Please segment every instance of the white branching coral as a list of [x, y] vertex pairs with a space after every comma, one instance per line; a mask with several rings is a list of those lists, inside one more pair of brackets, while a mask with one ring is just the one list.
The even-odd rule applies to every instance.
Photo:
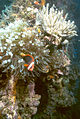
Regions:
[[74, 21], [71, 22], [70, 20], [67, 20], [67, 15], [69, 14], [64, 15], [63, 12], [63, 10], [59, 11], [60, 10], [56, 10], [58, 9], [53, 5], [50, 9], [49, 11], [49, 5], [48, 3], [46, 7], [44, 6], [42, 10], [37, 13], [36, 18], [36, 25], [42, 25], [43, 29], [43, 30], [57, 38], [62, 37], [66, 37], [71, 38], [71, 37], [76, 35], [77, 37], [77, 33], [75, 29], [76, 27], [76, 25], [74, 25]]

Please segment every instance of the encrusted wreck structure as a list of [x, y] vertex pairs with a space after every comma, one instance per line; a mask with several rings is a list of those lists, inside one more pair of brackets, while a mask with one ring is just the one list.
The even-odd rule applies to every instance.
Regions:
[[[0, 84], [0, 114], [1, 118], [6, 119], [27, 119], [36, 118], [31, 116], [35, 115], [38, 109], [38, 112], [37, 117], [40, 112], [40, 117], [37, 118], [39, 119], [45, 118], [47, 119], [51, 119], [52, 116], [56, 119], [57, 108], [61, 108], [60, 107], [64, 108], [69, 107], [73, 104], [75, 103], [75, 98], [71, 89], [73, 80], [75, 80], [72, 71], [70, 67], [71, 62], [70, 61], [67, 47], [69, 43], [73, 36], [77, 36], [76, 27], [76, 26], [73, 21], [68, 20], [67, 17], [68, 14], [64, 14], [64, 12], [57, 9], [54, 4], [49, 10], [49, 4], [40, 4], [40, 2], [37, 6], [33, 1], [21, 0], [17, 0], [19, 1], [14, 1], [11, 6], [5, 8], [5, 9], [2, 13], [0, 24], [1, 24], [0, 29]], [[20, 53], [24, 52], [23, 53], [25, 54], [29, 54], [33, 56], [34, 58], [34, 67], [33, 71], [30, 71], [24, 66], [25, 62], [23, 58], [21, 57]]]

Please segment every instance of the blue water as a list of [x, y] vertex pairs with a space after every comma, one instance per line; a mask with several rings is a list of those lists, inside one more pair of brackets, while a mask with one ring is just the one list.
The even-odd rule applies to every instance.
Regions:
[[77, 78], [75, 87], [74, 91], [77, 102], [77, 104], [73, 107], [72, 111], [73, 109], [72, 114], [72, 119], [80, 119], [80, 0], [73, 0], [73, 1], [75, 4], [75, 8], [72, 12], [74, 21], [75, 21], [75, 25], [76, 23], [78, 30], [77, 28], [78, 33], [78, 37], [75, 38], [73, 44], [74, 48], [73, 53], [72, 62], [73, 66], [71, 67], [74, 67], [74, 71], [75, 70], [77, 74]]
[[73, 1], [76, 5], [75, 9], [73, 13], [74, 17], [74, 20], [76, 24], [78, 29], [77, 28], [78, 33], [78, 37], [75, 38], [74, 45], [74, 49], [73, 56], [74, 54], [73, 61], [73, 65], [77, 67], [78, 73], [78, 77], [77, 82], [78, 82], [76, 86], [77, 88], [78, 84], [80, 88], [80, 0], [73, 0]]
[[0, 0], [0, 14], [1, 12], [5, 7], [6, 4], [6, 6], [10, 5], [13, 0]]
[[74, 19], [74, 20], [78, 28], [78, 36], [75, 40], [74, 45], [75, 49], [74, 54], [75, 55], [74, 62], [78, 62], [76, 63], [80, 64], [80, 0], [73, 0], [74, 3], [75, 1], [76, 6], [74, 12], [73, 11]]

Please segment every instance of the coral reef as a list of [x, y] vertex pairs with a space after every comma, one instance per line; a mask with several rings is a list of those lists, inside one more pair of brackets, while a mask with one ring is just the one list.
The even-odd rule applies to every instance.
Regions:
[[[34, 90], [35, 88], [35, 83], [34, 82], [30, 82], [27, 86], [27, 88], [25, 84], [25, 87], [23, 82], [23, 86], [20, 84], [20, 82], [17, 88], [17, 100], [18, 108], [18, 112], [22, 118], [31, 119], [31, 116], [35, 114], [36, 114], [37, 110], [37, 107], [40, 103], [40, 101], [39, 101], [41, 97], [41, 96], [37, 94], [36, 95]], [[22, 88], [22, 87], [23, 87], [23, 91]], [[20, 87], [20, 86], [21, 85], [21, 88]], [[24, 96], [23, 94], [24, 92]]]
[[[2, 91], [1, 89], [0, 96], [1, 96], [0, 101], [1, 99], [0, 104], [0, 110], [3, 115], [3, 118], [6, 118], [7, 117], [9, 119], [9, 118], [12, 119], [23, 118], [30, 119], [32, 115], [34, 115], [37, 111], [37, 107], [39, 104], [40, 103], [39, 100], [41, 97], [41, 96], [37, 94], [36, 95], [34, 90], [35, 86], [35, 83], [33, 82], [28, 83], [27, 86], [24, 84], [24, 82], [20, 84], [20, 80], [19, 82], [18, 79], [12, 75], [12, 76], [8, 83], [6, 87], [6, 90]], [[17, 82], [19, 83], [17, 87]], [[23, 113], [22, 111], [23, 109]], [[6, 117], [4, 116], [6, 115]]]
[[10, 22], [14, 22], [16, 19], [20, 19], [24, 21], [28, 21], [31, 26], [33, 24], [30, 24], [30, 21], [34, 22], [35, 16], [35, 15], [38, 11], [39, 10], [32, 5], [32, 1], [24, 0], [18, 0], [20, 1], [14, 0], [12, 4], [11, 5], [6, 7], [6, 5], [4, 10], [2, 10], [2, 14], [0, 16], [1, 20], [0, 18], [0, 28], [3, 27], [5, 27], [5, 25], [9, 25]]
[[[12, 5], [4, 10], [2, 13], [0, 24], [2, 24], [0, 30], [0, 67], [1, 71], [0, 80], [0, 84], [2, 83], [4, 84], [1, 88], [0, 91], [0, 112], [3, 117], [3, 118], [12, 119], [25, 119], [23, 118], [30, 119], [35, 117], [31, 117], [36, 114], [38, 105], [42, 104], [42, 108], [44, 104], [39, 102], [45, 97], [41, 95], [43, 92], [39, 94], [39, 92], [35, 90], [42, 90], [40, 86], [36, 86], [38, 81], [44, 84], [43, 88], [45, 88], [45, 84], [46, 86], [47, 94], [48, 96], [47, 103], [43, 112], [41, 112], [43, 117], [48, 119], [57, 112], [57, 107], [61, 107], [64, 108], [69, 107], [73, 104], [75, 103], [75, 98], [71, 90], [71, 86], [72, 78], [70, 72], [71, 71], [70, 66], [71, 63], [67, 49], [67, 44], [68, 46], [69, 42], [73, 36], [77, 36], [76, 27], [75, 23], [68, 20], [67, 19], [67, 14], [65, 15], [64, 16], [63, 11], [59, 11], [54, 5], [49, 9], [49, 3], [45, 6], [40, 6], [36, 7], [36, 5], [32, 5], [33, 1], [21, 0], [17, 1], [14, 1]], [[33, 56], [34, 58], [34, 70], [30, 71], [24, 66], [25, 62], [23, 58], [22, 56], [21, 58], [21, 53], [29, 54]], [[6, 76], [7, 80], [3, 83], [3, 77], [4, 73]]]

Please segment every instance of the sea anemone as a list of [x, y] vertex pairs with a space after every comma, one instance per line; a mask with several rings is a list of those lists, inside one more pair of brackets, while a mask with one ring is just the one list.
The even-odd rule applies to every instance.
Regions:
[[49, 49], [47, 49], [43, 42], [38, 38], [38, 32], [36, 28], [35, 27], [33, 28], [29, 28], [27, 23], [21, 20], [17, 20], [15, 21], [4, 28], [1, 29], [0, 34], [1, 38], [0, 36], [0, 44], [1, 54], [0, 58], [2, 62], [1, 65], [1, 66], [5, 68], [6, 67], [5, 71], [6, 70], [7, 72], [7, 69], [11, 69], [13, 72], [15, 69], [16, 74], [17, 72], [22, 74], [23, 76], [25, 73], [25, 76], [27, 71], [28, 73], [29, 75], [29, 73], [26, 69], [23, 64], [24, 64], [24, 60], [23, 59], [20, 55], [21, 52], [23, 52], [27, 54], [31, 54], [34, 57], [35, 61], [35, 70], [37, 67], [37, 72], [40, 71], [44, 71], [41, 69], [45, 69], [43, 67], [48, 65], [49, 59], [48, 60], [49, 54]]
[[77, 35], [76, 29], [75, 31], [76, 25], [75, 26], [74, 21], [70, 22], [72, 21], [68, 20], [67, 19], [68, 14], [65, 14], [64, 16], [63, 10], [59, 11], [55, 6], [53, 3], [53, 5], [50, 9], [49, 11], [49, 5], [48, 3], [45, 7], [44, 5], [42, 10], [39, 10], [39, 11], [36, 16], [36, 25], [41, 25], [44, 31], [49, 34], [55, 37], [57, 41], [58, 40], [60, 42], [62, 42], [63, 38], [65, 38], [65, 37], [69, 39], [70, 38], [74, 36], [78, 36]]

